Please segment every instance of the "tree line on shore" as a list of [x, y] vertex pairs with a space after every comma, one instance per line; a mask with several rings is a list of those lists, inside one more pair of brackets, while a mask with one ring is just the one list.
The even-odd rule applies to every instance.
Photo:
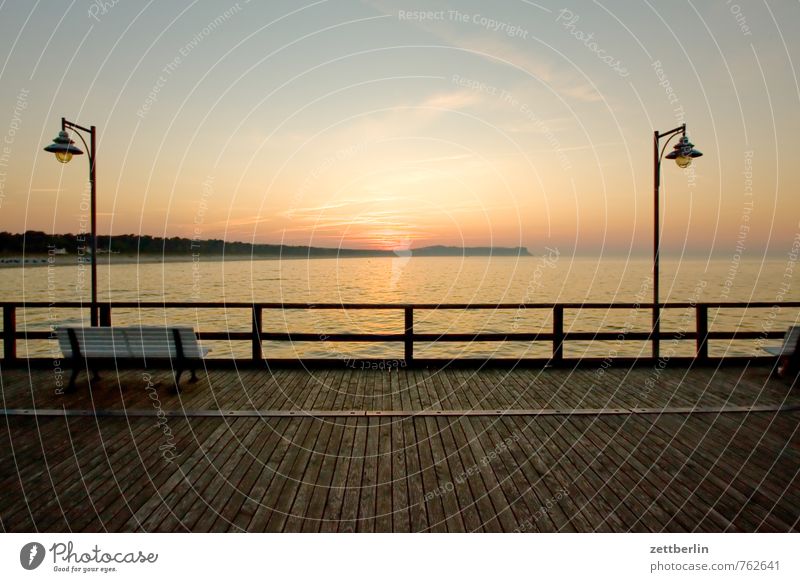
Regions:
[[[397, 256], [394, 251], [373, 249], [352, 249], [249, 243], [217, 239], [199, 240], [181, 237], [164, 238], [147, 235], [125, 234], [121, 235], [98, 235], [97, 240], [98, 252], [128, 255], [146, 254], [151, 255], [253, 255], [261, 257], [358, 257]], [[46, 254], [62, 248], [67, 254], [78, 254], [91, 245], [90, 234], [52, 234], [32, 230], [22, 233], [0, 232], [0, 255]], [[411, 254], [418, 256], [499, 255], [530, 255], [525, 247], [474, 247], [468, 248], [441, 246], [431, 246], [412, 250]]]

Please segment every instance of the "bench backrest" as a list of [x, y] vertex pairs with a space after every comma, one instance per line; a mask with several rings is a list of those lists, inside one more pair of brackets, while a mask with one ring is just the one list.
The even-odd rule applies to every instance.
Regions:
[[[178, 353], [173, 330], [178, 332], [184, 357], [189, 358], [201, 358], [208, 352], [200, 346], [192, 327], [73, 327], [80, 351], [84, 357], [97, 358], [172, 358], [177, 357]], [[56, 329], [59, 346], [66, 359], [73, 356], [68, 326]]]

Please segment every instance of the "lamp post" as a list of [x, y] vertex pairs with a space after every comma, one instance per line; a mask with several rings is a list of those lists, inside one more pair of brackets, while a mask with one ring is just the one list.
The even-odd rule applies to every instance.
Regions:
[[[74, 155], [83, 155], [83, 151], [73, 145], [74, 141], [70, 139], [67, 129], [74, 129], [88, 151], [89, 171], [89, 176], [91, 191], [91, 305], [90, 320], [93, 327], [98, 325], [97, 298], [97, 252], [96, 217], [96, 126], [88, 128], [79, 125], [62, 118], [62, 129], [51, 145], [47, 146], [44, 150], [55, 154], [56, 159], [62, 163], [68, 163]], [[88, 133], [90, 140], [88, 144], [80, 132]]]
[[[652, 335], [652, 356], [655, 361], [659, 358], [660, 348], [660, 316], [659, 293], [659, 256], [660, 252], [659, 213], [659, 196], [661, 161], [667, 146], [676, 135], [681, 134], [680, 138], [670, 153], [666, 155], [666, 159], [674, 159], [677, 165], [683, 169], [692, 164], [692, 159], [704, 155], [696, 150], [686, 135], [686, 124], [680, 126], [665, 132], [654, 131], [654, 234], [653, 257], [653, 275], [654, 279], [653, 290]], [[663, 147], [659, 149], [660, 141], [664, 138], [668, 138]]]

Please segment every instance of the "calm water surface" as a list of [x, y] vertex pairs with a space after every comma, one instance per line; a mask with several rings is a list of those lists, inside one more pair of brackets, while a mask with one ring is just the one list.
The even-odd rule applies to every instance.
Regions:
[[[158, 301], [389, 303], [649, 302], [652, 298], [651, 263], [647, 260], [587, 260], [546, 253], [534, 257], [396, 258], [224, 261], [119, 264], [99, 267], [100, 301]], [[662, 301], [764, 301], [772, 303], [800, 299], [800, 285], [785, 276], [786, 260], [741, 262], [688, 260], [662, 263], [661, 289]], [[89, 300], [89, 270], [70, 263], [73, 259], [60, 257], [57, 265], [0, 269], [0, 290], [8, 300], [47, 301]], [[264, 330], [306, 332], [323, 335], [335, 332], [402, 333], [402, 311], [300, 311], [264, 312]], [[550, 331], [552, 322], [550, 310], [509, 310], [482, 311], [415, 311], [415, 331], [427, 333], [537, 331]], [[237, 309], [117, 310], [113, 312], [114, 325], [187, 324], [204, 331], [249, 331], [250, 311]], [[344, 344], [325, 341], [290, 345], [264, 341], [264, 352], [273, 357], [330, 357], [361, 356], [402, 357], [402, 344]], [[493, 356], [498, 357], [548, 357], [551, 349], [549, 343], [440, 343], [414, 346], [417, 357]], [[565, 328], [575, 331], [648, 331], [650, 316], [649, 310], [567, 310]], [[711, 329], [781, 330], [798, 321], [798, 309], [710, 311]], [[647, 354], [648, 344], [633, 341], [568, 342], [564, 355], [571, 357], [586, 353], [597, 356]], [[88, 315], [78, 310], [27, 309], [18, 314], [18, 326], [29, 329], [45, 329], [61, 323], [79, 323]], [[665, 312], [663, 329], [694, 331], [694, 310], [676, 309]], [[754, 342], [711, 342], [712, 355], [759, 353]], [[213, 357], [248, 356], [249, 342], [210, 342]], [[51, 341], [30, 342], [19, 347], [20, 356], [52, 354]], [[671, 355], [691, 355], [694, 342], [666, 342], [661, 351]]]

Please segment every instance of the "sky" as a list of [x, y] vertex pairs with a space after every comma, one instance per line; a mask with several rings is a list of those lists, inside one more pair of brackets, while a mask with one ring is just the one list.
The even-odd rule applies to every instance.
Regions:
[[98, 232], [357, 248], [405, 249], [436, 244], [464, 246], [526, 246], [534, 255], [549, 247], [580, 255], [650, 254], [653, 228], [653, 135], [687, 123], [687, 134], [704, 155], [685, 171], [666, 159], [662, 163], [661, 209], [662, 251], [670, 256], [783, 256], [800, 233], [800, 88], [798, 84], [800, 2], [727, 1], [479, 2], [405, 1], [137, 2], [126, 0], [51, 2], [6, 0], [0, 6], [0, 231], [78, 232], [87, 226], [87, 156], [60, 165], [44, 149], [60, 129], [61, 118], [98, 129]]

